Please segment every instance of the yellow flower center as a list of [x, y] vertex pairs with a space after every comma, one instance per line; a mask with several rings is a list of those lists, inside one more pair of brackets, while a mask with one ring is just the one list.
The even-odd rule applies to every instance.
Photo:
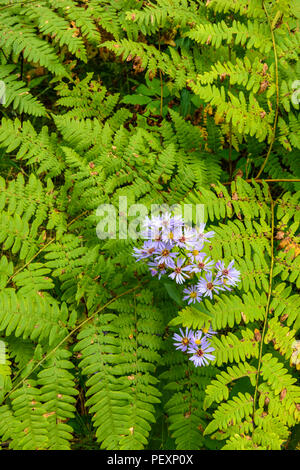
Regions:
[[195, 344], [200, 345], [201, 343], [201, 339], [196, 339], [194, 340]]
[[190, 293], [190, 297], [192, 298], [196, 298], [197, 297], [197, 293], [194, 291]]

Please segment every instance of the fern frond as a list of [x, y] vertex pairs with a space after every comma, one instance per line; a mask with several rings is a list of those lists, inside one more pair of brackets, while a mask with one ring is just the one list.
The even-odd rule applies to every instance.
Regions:
[[46, 419], [48, 427], [48, 446], [49, 450], [70, 450], [70, 442], [72, 438], [72, 427], [65, 422], [75, 416], [76, 409], [75, 406], [76, 400], [74, 396], [79, 393], [75, 388], [74, 377], [70, 370], [75, 367], [70, 360], [71, 353], [63, 349], [57, 349], [43, 366], [43, 370], [38, 373], [37, 383], [40, 387], [40, 401], [44, 404], [45, 410], [44, 416]]

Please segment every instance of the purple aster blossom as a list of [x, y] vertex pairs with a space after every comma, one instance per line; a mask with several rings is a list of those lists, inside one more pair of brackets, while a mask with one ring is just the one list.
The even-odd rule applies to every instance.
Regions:
[[190, 277], [184, 272], [186, 271], [190, 271], [190, 266], [181, 266], [184, 264], [185, 260], [186, 259], [180, 258], [177, 259], [177, 264], [172, 267], [173, 271], [169, 276], [170, 278], [175, 279], [176, 283], [181, 284], [184, 282], [185, 282], [185, 278]]
[[153, 242], [151, 241], [147, 241], [143, 244], [142, 248], [138, 248], [134, 247], [133, 250], [134, 251], [133, 256], [137, 258], [137, 261], [148, 258], [152, 256], [156, 253], [156, 248]]
[[194, 245], [196, 241], [196, 232], [194, 228], [188, 227], [184, 227], [184, 229], [179, 233], [177, 233], [176, 241], [176, 245], [181, 248], [193, 248]]
[[205, 253], [201, 253], [201, 251], [203, 247], [203, 242], [197, 242], [193, 247], [190, 252], [187, 253], [187, 255], [190, 259], [191, 262], [195, 262], [202, 261], [204, 256], [206, 256]]
[[212, 272], [208, 272], [207, 274], [206, 272], [206, 278], [201, 278], [198, 283], [197, 286], [199, 293], [204, 295], [205, 297], [208, 296], [212, 299], [213, 297], [213, 290], [217, 295], [219, 290], [224, 290], [224, 286], [222, 281], [218, 278], [212, 279]]
[[161, 233], [158, 233], [154, 235], [152, 240], [155, 247], [157, 251], [162, 250], [166, 247], [166, 243], [162, 241], [162, 238]]
[[209, 364], [209, 361], [213, 361], [216, 357], [210, 353], [215, 350], [208, 342], [203, 342], [200, 346], [194, 345], [196, 346], [193, 346], [188, 349], [188, 353], [193, 355], [188, 359], [193, 362], [196, 367], [199, 366], [204, 366]]
[[146, 216], [143, 221], [142, 224], [142, 225], [145, 229], [146, 230], [150, 229], [152, 227], [153, 219], [149, 218], [149, 216]]
[[155, 231], [173, 231], [175, 227], [181, 226], [183, 224], [183, 220], [177, 216], [172, 216], [171, 212], [164, 212], [162, 215], [158, 216], [152, 216], [150, 220], [148, 217], [147, 223], [148, 227], [152, 228]]
[[216, 276], [222, 279], [225, 285], [235, 286], [240, 280], [240, 272], [233, 267], [234, 261], [233, 259], [226, 268], [225, 265], [223, 261], [218, 261], [215, 266], [217, 270]]
[[141, 232], [141, 236], [145, 239], [147, 240], [158, 241], [162, 241], [161, 231], [157, 228], [149, 226]]
[[206, 225], [205, 223], [201, 223], [196, 229], [196, 237], [197, 241], [201, 240], [202, 241], [209, 241], [208, 239], [213, 237], [215, 233], [214, 231], [204, 232], [205, 227]]
[[151, 226], [151, 218], [149, 224], [152, 228], [152, 232], [157, 234], [157, 231], [161, 236], [161, 240], [166, 243], [174, 245], [176, 238], [181, 235], [182, 231], [182, 227], [184, 224], [182, 217], [178, 215], [172, 216], [170, 212], [166, 212], [159, 216], [155, 217], [154, 223]]
[[144, 239], [152, 241], [156, 249], [159, 250], [164, 248], [165, 244], [162, 240], [162, 233], [158, 229], [150, 228], [142, 232], [142, 236]]
[[174, 246], [175, 245], [176, 235], [174, 230], [163, 230], [161, 234], [162, 240], [163, 242], [168, 244], [172, 246]]
[[205, 336], [205, 337], [209, 338], [216, 334], [218, 333], [214, 331], [213, 330], [212, 328], [211, 325], [207, 329], [203, 324], [203, 327], [201, 329]]
[[164, 230], [169, 230], [173, 228], [173, 218], [171, 213], [169, 212], [164, 212], [160, 217], [160, 228]]
[[169, 229], [163, 229], [163, 237], [167, 237], [170, 238], [170, 231], [171, 233], [171, 237], [175, 244], [177, 244], [177, 240], [181, 238], [183, 234], [184, 226], [184, 222], [181, 216], [177, 215], [176, 215], [171, 219], [171, 224]]
[[161, 225], [161, 216], [152, 216], [150, 217], [146, 216], [143, 222], [143, 225], [147, 231], [150, 230], [158, 231], [160, 229]]
[[156, 217], [150, 218], [147, 216], [144, 220], [142, 226], [143, 224], [143, 229], [142, 234], [144, 238], [151, 239], [153, 238], [153, 235], [159, 232], [158, 223], [158, 221]]
[[192, 338], [191, 347], [195, 347], [197, 348], [201, 346], [205, 347], [205, 346], [209, 345], [208, 341], [206, 337], [203, 332], [204, 331], [198, 330], [194, 333]]
[[173, 337], [174, 341], [175, 340], [174, 344], [176, 347], [176, 349], [180, 349], [181, 351], [186, 352], [188, 347], [191, 343], [193, 336], [193, 332], [188, 330], [188, 328], [186, 328], [186, 332], [184, 333], [181, 328], [179, 330], [181, 334], [181, 337], [179, 334], [175, 333]]
[[197, 285], [193, 285], [193, 286], [185, 288], [183, 291], [183, 293], [188, 294], [182, 298], [184, 299], [182, 300], [188, 300], [188, 304], [192, 303], [199, 302], [201, 301], [201, 297], [197, 289]]
[[184, 221], [182, 217], [183, 216], [178, 215], [174, 215], [172, 219], [172, 226], [170, 226], [174, 229], [178, 229], [184, 227]]
[[209, 257], [205, 258], [207, 255], [203, 252], [197, 256], [197, 259], [193, 265], [191, 271], [197, 273], [204, 271], [204, 272], [209, 273], [213, 269], [214, 265], [214, 261], [212, 260], [210, 261], [211, 258]]
[[166, 266], [173, 269], [175, 265], [173, 258], [174, 258], [179, 254], [171, 251], [172, 247], [168, 244], [164, 244], [163, 248], [157, 251], [157, 255], [154, 260], [157, 264], [165, 263]]
[[159, 264], [156, 262], [149, 262], [148, 265], [150, 269], [151, 275], [154, 276], [158, 275], [158, 279], [160, 279], [162, 275], [166, 274], [166, 267], [165, 263], [161, 263]]

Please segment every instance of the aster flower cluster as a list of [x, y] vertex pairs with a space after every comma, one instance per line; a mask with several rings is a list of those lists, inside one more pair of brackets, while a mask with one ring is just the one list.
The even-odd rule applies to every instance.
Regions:
[[195, 332], [186, 328], [185, 332], [180, 328], [180, 334], [175, 333], [173, 337], [176, 349], [180, 350], [192, 356], [188, 359], [193, 362], [196, 367], [201, 366], [205, 366], [209, 364], [209, 362], [214, 360], [215, 356], [210, 353], [214, 351], [214, 349], [209, 342], [209, 338], [213, 335], [218, 333], [213, 331], [211, 327], [206, 331], [203, 329]]
[[165, 274], [177, 284], [186, 286], [183, 290], [183, 299], [189, 304], [199, 302], [205, 297], [212, 299], [214, 294], [218, 294], [222, 291], [229, 291], [239, 282], [240, 272], [234, 268], [234, 259], [226, 266], [222, 260], [215, 262], [203, 251], [206, 243], [215, 235], [213, 231], [205, 232], [205, 223], [201, 224], [197, 229], [186, 225], [181, 216], [173, 216], [169, 211], [161, 215], [145, 219], [143, 235], [145, 242], [141, 248], [134, 248], [133, 256], [139, 261], [147, 261], [151, 274], [159, 279]]
[[[183, 300], [190, 304], [201, 302], [203, 298], [207, 297], [211, 298], [223, 291], [230, 291], [240, 281], [240, 272], [234, 268], [234, 259], [226, 266], [223, 260], [214, 261], [205, 251], [205, 245], [214, 235], [213, 231], [205, 231], [205, 223], [201, 224], [197, 229], [186, 225], [180, 216], [173, 216], [169, 211], [161, 215], [145, 219], [143, 236], [145, 240], [141, 248], [134, 247], [133, 255], [138, 261], [146, 261], [152, 275], [159, 278], [166, 276], [175, 281], [182, 290]], [[191, 356], [190, 359], [196, 367], [208, 365], [216, 357], [211, 354], [214, 350], [210, 343], [209, 338], [215, 333], [210, 326], [209, 330], [202, 329], [195, 332], [187, 328], [185, 333], [180, 329], [180, 335], [175, 333], [173, 337], [176, 348]]]

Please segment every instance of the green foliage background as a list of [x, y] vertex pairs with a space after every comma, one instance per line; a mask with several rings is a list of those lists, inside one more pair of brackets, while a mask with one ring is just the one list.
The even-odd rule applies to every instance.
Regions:
[[[261, 449], [265, 450], [296, 449], [299, 444], [299, 398], [298, 371], [292, 355], [299, 328], [300, 250], [299, 246], [300, 144], [299, 105], [295, 99], [294, 81], [300, 80], [299, 49], [299, 5], [298, 1], [219, 0], [62, 0], [20, 1], [0, 0], [0, 79], [6, 84], [6, 102], [0, 106], [0, 338], [5, 346], [5, 358], [0, 365], [0, 440], [2, 449], [120, 449]], [[135, 240], [100, 240], [96, 233], [98, 205], [112, 203], [118, 209], [121, 196], [126, 196], [129, 204], [205, 204], [205, 222], [216, 234], [208, 248], [213, 259], [235, 260], [243, 279], [234, 293], [204, 302], [205, 311], [177, 305], [162, 283], [150, 277], [146, 267], [131, 256]], [[172, 334], [181, 325], [199, 329], [208, 320], [219, 333], [213, 340], [217, 359], [208, 367], [195, 369], [182, 353], [173, 349]]]

